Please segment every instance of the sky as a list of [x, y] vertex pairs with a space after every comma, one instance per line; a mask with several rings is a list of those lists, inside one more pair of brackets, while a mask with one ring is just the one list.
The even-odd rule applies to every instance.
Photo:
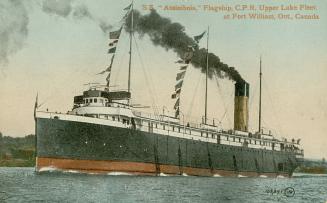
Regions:
[[[241, 1], [227, 0], [216, 3], [216, 1], [176, 0], [161, 1], [145, 0], [136, 0], [134, 7], [143, 14], [150, 12], [143, 9], [143, 5], [153, 5], [159, 14], [183, 25], [188, 36], [194, 36], [200, 34], [210, 26], [209, 51], [214, 53], [225, 63], [236, 68], [245, 80], [250, 83], [249, 123], [251, 131], [256, 131], [258, 127], [259, 58], [262, 57], [263, 78], [262, 113], [264, 130], [271, 130], [279, 137], [284, 137], [288, 139], [300, 138], [307, 158], [318, 158], [327, 157], [327, 79], [327, 29], [326, 14], [327, 6], [324, 0], [268, 1]], [[4, 135], [23, 136], [34, 132], [33, 108], [37, 92], [41, 109], [60, 112], [66, 112], [72, 108], [74, 96], [81, 94], [89, 86], [83, 85], [92, 82], [105, 83], [105, 76], [95, 75], [107, 66], [110, 60], [108, 53], [108, 32], [119, 28], [121, 19], [125, 13], [124, 9], [131, 1], [97, 0], [72, 0], [62, 1], [58, 0], [18, 1], [0, 0], [0, 130]], [[176, 73], [178, 73], [177, 54], [170, 50], [166, 50], [159, 46], [154, 46], [147, 35], [141, 37], [136, 34], [133, 42], [132, 79], [132, 103], [151, 107], [156, 106], [160, 113], [163, 109], [172, 116], [174, 101], [170, 97], [174, 89]], [[192, 5], [196, 6], [205, 4], [214, 5], [234, 6], [239, 4], [268, 5], [316, 5], [317, 11], [284, 11], [292, 14], [299, 13], [320, 15], [318, 20], [224, 20], [222, 12], [186, 11], [171, 11], [163, 10], [158, 6], [173, 5]], [[233, 129], [233, 81], [221, 78], [209, 80], [208, 113], [210, 118], [220, 121], [224, 129]], [[186, 74], [181, 97], [181, 110], [188, 121], [200, 120], [204, 113], [204, 97], [205, 77], [199, 69], [189, 67]], [[127, 34], [123, 32], [118, 45], [111, 80], [115, 89], [127, 89], [128, 51], [129, 40]], [[206, 38], [199, 43], [200, 47], [206, 47]], [[153, 112], [152, 108], [139, 110]]]

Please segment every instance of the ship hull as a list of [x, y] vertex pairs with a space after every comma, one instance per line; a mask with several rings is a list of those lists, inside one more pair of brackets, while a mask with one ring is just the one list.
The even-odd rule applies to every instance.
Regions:
[[285, 152], [257, 149], [253, 149], [246, 147], [232, 146], [187, 139], [124, 128], [90, 123], [48, 118], [37, 118], [36, 124], [37, 144], [37, 157], [36, 166], [38, 171], [42, 171], [46, 168], [54, 168], [60, 170], [73, 170], [81, 172], [94, 173], [102, 173], [121, 172], [129, 174], [144, 175], [157, 175], [161, 174], [174, 175], [215, 176], [264, 176], [275, 177], [280, 175], [290, 177], [297, 166], [295, 155], [289, 152]]

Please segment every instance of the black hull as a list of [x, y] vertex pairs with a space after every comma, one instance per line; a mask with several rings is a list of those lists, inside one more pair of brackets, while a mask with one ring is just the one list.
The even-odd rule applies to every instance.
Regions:
[[[233, 174], [247, 174], [251, 176], [256, 176], [266, 174], [273, 176], [280, 174], [291, 176], [298, 164], [294, 154], [290, 152], [283, 152], [217, 144], [162, 135], [135, 130], [81, 122], [69, 121], [57, 119], [37, 118], [37, 168], [41, 169], [42, 167], [53, 166], [60, 169], [74, 169], [84, 171], [92, 171], [92, 167], [88, 166], [83, 166], [86, 162], [75, 163], [77, 161], [94, 161], [104, 168], [97, 167], [93, 170], [104, 171], [111, 171], [110, 163], [128, 163], [128, 172], [141, 172], [154, 174], [158, 174], [164, 172], [181, 174], [189, 171], [192, 175], [196, 175]], [[152, 168], [150, 171], [137, 169], [138, 163], [147, 164], [146, 166]], [[74, 162], [65, 162], [67, 165], [54, 161], [48, 161], [52, 159], [55, 160], [73, 160]], [[114, 170], [127, 171], [117, 166]], [[202, 173], [191, 172], [193, 169], [199, 171], [206, 171]], [[102, 165], [104, 161], [109, 161], [107, 166]], [[171, 167], [169, 170], [164, 168]]]

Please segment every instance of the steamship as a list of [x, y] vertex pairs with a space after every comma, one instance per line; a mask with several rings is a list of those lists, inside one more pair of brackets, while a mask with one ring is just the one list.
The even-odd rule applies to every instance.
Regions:
[[[89, 173], [111, 173], [115, 172], [139, 175], [158, 175], [163, 174], [172, 175], [213, 176], [266, 176], [275, 177], [280, 176], [291, 177], [293, 172], [303, 159], [303, 151], [300, 147], [299, 140], [278, 139], [270, 133], [265, 133], [259, 125], [259, 131], [252, 133], [248, 131], [248, 116], [249, 84], [244, 81], [235, 82], [234, 117], [234, 130], [225, 130], [220, 126], [208, 121], [207, 114], [207, 104], [205, 108], [205, 119], [198, 123], [184, 122], [179, 115], [179, 106], [175, 107], [176, 112], [175, 116], [144, 113], [131, 104], [130, 76], [132, 52], [133, 14], [133, 3], [128, 8], [131, 19], [128, 82], [128, 90], [111, 90], [109, 84], [110, 80], [111, 66], [115, 55], [112, 55], [110, 66], [103, 73], [108, 73], [106, 86], [92, 85], [80, 95], [75, 96], [73, 109], [65, 113], [51, 112], [47, 110], [40, 110], [36, 102], [35, 108], [36, 144], [36, 170], [40, 172], [49, 168], [64, 171], [72, 170]], [[109, 33], [111, 41], [109, 53], [114, 54], [121, 30]], [[187, 54], [180, 61], [187, 65], [192, 55]], [[176, 85], [174, 99], [180, 92], [181, 85]], [[260, 89], [260, 110], [261, 108], [261, 87]], [[207, 56], [207, 79], [208, 77], [208, 60]], [[261, 66], [260, 62], [260, 85], [261, 83]], [[176, 104], [180, 102], [179, 97]]]

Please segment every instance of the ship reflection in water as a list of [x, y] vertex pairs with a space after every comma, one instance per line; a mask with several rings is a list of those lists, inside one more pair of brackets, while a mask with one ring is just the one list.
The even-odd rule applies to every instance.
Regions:
[[[72, 171], [63, 173], [59, 172], [45, 172], [40, 174], [36, 174], [33, 168], [0, 168], [0, 202], [325, 202], [327, 199], [327, 176], [294, 174], [293, 178], [276, 178], [252, 177], [234, 178], [222, 177], [212, 178], [191, 176], [187, 177], [176, 176], [162, 177], [136, 176], [122, 176], [122, 174], [100, 175], [91, 175], [75, 173]], [[294, 195], [292, 192], [294, 188]]]

